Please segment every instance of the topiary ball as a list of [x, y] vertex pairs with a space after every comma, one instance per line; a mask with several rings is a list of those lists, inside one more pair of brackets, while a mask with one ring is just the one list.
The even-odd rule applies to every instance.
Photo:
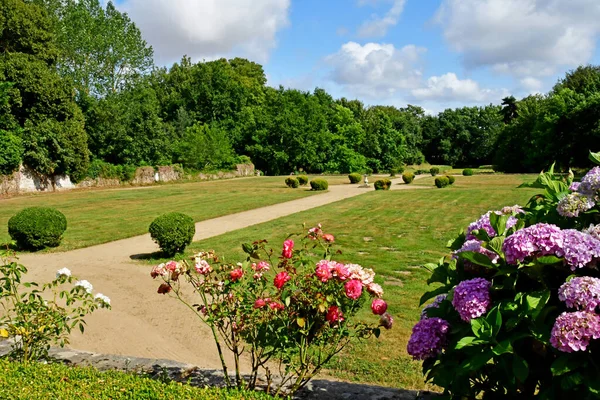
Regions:
[[435, 178], [435, 186], [439, 188], [443, 188], [449, 185], [449, 181], [448, 177], [444, 176], [440, 176]]
[[326, 180], [322, 179], [315, 179], [310, 182], [311, 189], [317, 191], [327, 190], [328, 188], [328, 183]]
[[445, 176], [448, 178], [450, 186], [451, 184], [452, 186], [455, 182], [455, 177], [451, 175], [447, 175], [449, 176]]
[[356, 184], [360, 182], [362, 177], [361, 176], [359, 173], [352, 173], [348, 175], [349, 180], [351, 184]]
[[307, 185], [309, 181], [308, 177], [305, 175], [299, 175], [297, 178], [300, 185], [303, 186]]
[[474, 173], [472, 169], [468, 168], [463, 170], [463, 176], [472, 176]]
[[291, 177], [289, 177], [285, 179], [285, 181], [286, 185], [291, 188], [298, 188], [300, 184], [298, 179]]
[[164, 254], [169, 257], [182, 252], [192, 242], [195, 231], [195, 224], [193, 219], [187, 215], [180, 213], [174, 212], [161, 215], [152, 222], [149, 228], [149, 232], [153, 240], [157, 243]]
[[415, 177], [415, 176], [413, 173], [409, 172], [405, 172], [402, 176], [402, 178], [405, 184], [409, 184], [412, 183]]
[[63, 235], [67, 228], [67, 221], [65, 216], [59, 211], [52, 208], [33, 207], [24, 209], [12, 217], [8, 222], [8, 232], [19, 248], [29, 250], [37, 250], [49, 247], [55, 247], [59, 246]]
[[374, 184], [375, 190], [390, 190], [392, 183], [389, 179], [380, 179], [382, 180], [377, 180]]
[[439, 174], [440, 170], [438, 167], [434, 167], [430, 168], [430, 174], [433, 176], [435, 176]]

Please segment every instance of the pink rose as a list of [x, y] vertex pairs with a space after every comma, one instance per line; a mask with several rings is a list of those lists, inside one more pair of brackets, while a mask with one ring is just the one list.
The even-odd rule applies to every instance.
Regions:
[[264, 307], [267, 304], [265, 300], [263, 299], [257, 299], [255, 302], [253, 307], [256, 309]]
[[151, 276], [152, 278], [156, 278], [158, 276], [166, 276], [168, 273], [166, 269], [165, 268], [165, 264], [160, 264], [160, 265], [153, 267], [152, 271], [151, 272]]
[[208, 274], [212, 272], [212, 268], [209, 263], [205, 260], [199, 260], [195, 265], [195, 269], [199, 274], [204, 275]]
[[348, 297], [354, 300], [356, 300], [360, 297], [362, 293], [362, 289], [363, 285], [361, 281], [354, 279], [349, 281], [345, 284], [345, 292]]
[[330, 234], [325, 234], [322, 236], [325, 242], [329, 243], [333, 243], [335, 240], [334, 236]]
[[333, 274], [340, 280], [343, 281], [349, 278], [351, 273], [350, 272], [348, 268], [343, 264], [339, 263], [338, 263], [334, 266], [333, 270]]
[[312, 240], [316, 240], [322, 233], [321, 224], [318, 224], [317, 226], [310, 229], [309, 229], [308, 233], [308, 237]]
[[264, 261], [260, 261], [258, 264], [254, 263], [252, 265], [252, 269], [257, 272], [264, 271], [269, 271], [270, 269], [270, 265], [268, 262]]
[[384, 300], [377, 298], [378, 299], [374, 299], [371, 305], [372, 312], [376, 315], [382, 315], [386, 312], [387, 308], [387, 304]]
[[269, 305], [269, 307], [273, 310], [277, 311], [285, 309], [285, 308], [284, 304], [276, 302], [270, 302]]
[[323, 282], [327, 282], [332, 276], [332, 274], [330, 269], [329, 262], [325, 260], [323, 260], [317, 263], [315, 275]]
[[282, 271], [275, 276], [274, 280], [274, 284], [277, 289], [281, 289], [285, 284], [287, 282], [291, 279], [290, 275], [285, 271]]
[[326, 316], [326, 320], [331, 324], [333, 324], [337, 322], [341, 322], [344, 320], [342, 312], [338, 306], [333, 306], [332, 304], [329, 309]]
[[284, 242], [283, 247], [282, 255], [283, 257], [288, 259], [292, 258], [294, 243], [294, 241], [290, 239], [289, 239]]
[[381, 298], [383, 295], [383, 289], [379, 284], [373, 283], [369, 283], [367, 286], [367, 291], [371, 294], [377, 297]]
[[177, 262], [173, 261], [170, 261], [164, 265], [167, 271], [173, 272], [179, 269], [179, 265]]
[[242, 269], [238, 268], [239, 269], [234, 269], [234, 270], [230, 272], [230, 279], [234, 282], [235, 282], [241, 278], [244, 274], [244, 272]]
[[389, 329], [388, 330], [392, 328], [394, 320], [392, 316], [388, 313], [387, 312], [380, 316], [380, 326], [383, 326], [385, 329]]

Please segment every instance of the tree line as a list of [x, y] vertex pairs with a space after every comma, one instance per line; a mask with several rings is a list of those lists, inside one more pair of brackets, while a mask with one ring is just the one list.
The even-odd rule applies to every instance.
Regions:
[[77, 182], [104, 165], [133, 166], [178, 164], [193, 170], [229, 168], [237, 163], [251, 160], [258, 169], [273, 175], [302, 170], [310, 173], [384, 171], [424, 162], [457, 166], [495, 165], [498, 170], [510, 172], [529, 172], [556, 160], [563, 166], [585, 166], [587, 149], [598, 149], [600, 110], [600, 67], [586, 66], [570, 72], [546, 95], [533, 95], [518, 101], [513, 97], [505, 98], [501, 106], [450, 108], [436, 115], [427, 115], [421, 107], [365, 106], [360, 100], [336, 99], [319, 87], [311, 92], [268, 86], [262, 65], [240, 58], [194, 63], [187, 57], [167, 68], [154, 65], [153, 52], [134, 23], [110, 2], [104, 8], [98, 0], [0, 0], [0, 174], [10, 174], [22, 163], [45, 175], [68, 174]]

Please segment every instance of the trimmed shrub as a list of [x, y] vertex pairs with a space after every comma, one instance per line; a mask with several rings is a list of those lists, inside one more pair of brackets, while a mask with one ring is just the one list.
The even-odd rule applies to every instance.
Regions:
[[299, 185], [299, 180], [293, 177], [289, 177], [285, 179], [285, 181], [286, 185], [291, 188], [298, 188], [300, 184]]
[[159, 246], [165, 255], [170, 256], [183, 252], [187, 245], [191, 244], [195, 231], [195, 227], [194, 220], [190, 217], [181, 213], [174, 212], [161, 215], [152, 222], [149, 228], [149, 232], [152, 238]]
[[300, 185], [303, 186], [307, 185], [309, 181], [308, 176], [304, 175], [299, 175], [297, 178]]
[[8, 222], [8, 232], [12, 239], [16, 242], [18, 247], [22, 249], [37, 250], [47, 247], [58, 247], [61, 241], [62, 236], [67, 228], [67, 221], [64, 215], [59, 211], [52, 208], [33, 207], [24, 209], [12, 217]]
[[451, 184], [452, 186], [455, 182], [455, 177], [451, 175], [449, 175], [445, 177], [448, 178], [450, 186]]
[[315, 179], [310, 182], [311, 189], [317, 191], [327, 190], [328, 188], [328, 183], [326, 180], [322, 179]]
[[359, 173], [352, 173], [348, 175], [348, 176], [350, 183], [353, 184], [360, 183], [362, 177], [361, 176]]
[[402, 178], [405, 184], [409, 184], [413, 182], [415, 177], [415, 175], [411, 172], [405, 172], [404, 174], [403, 172]]
[[392, 182], [388, 179], [380, 179], [382, 180], [377, 180], [374, 184], [375, 190], [389, 190], [392, 184]]
[[462, 173], [464, 177], [465, 176], [472, 176], [474, 173], [472, 169], [470, 168], [466, 168], [468, 169], [464, 169]]
[[440, 170], [438, 167], [434, 167], [430, 168], [430, 171], [429, 171], [432, 176], [435, 176], [439, 174]]
[[448, 177], [444, 176], [440, 176], [435, 178], [435, 186], [437, 186], [439, 188], [443, 188], [449, 185], [449, 181]]

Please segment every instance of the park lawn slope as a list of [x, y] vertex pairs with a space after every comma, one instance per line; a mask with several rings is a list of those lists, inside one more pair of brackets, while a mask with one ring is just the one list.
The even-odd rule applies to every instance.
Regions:
[[[310, 227], [322, 222], [324, 232], [333, 234], [343, 253], [334, 258], [338, 261], [358, 263], [374, 269], [378, 275], [378, 283], [383, 285], [390, 312], [395, 318], [394, 329], [383, 333], [380, 339], [356, 344], [330, 363], [328, 373], [343, 379], [410, 389], [428, 388], [423, 382], [420, 363], [412, 361], [405, 351], [412, 327], [420, 315], [419, 298], [427, 290], [426, 281], [430, 274], [419, 266], [425, 263], [436, 262], [447, 253], [446, 242], [488, 210], [516, 204], [525, 205], [536, 189], [517, 189], [518, 184], [535, 180], [533, 175], [489, 175], [458, 178], [455, 185], [441, 190], [421, 191], [375, 191], [356, 197], [195, 243], [191, 245], [189, 252], [213, 249], [226, 257], [226, 261], [233, 262], [244, 260], [241, 243], [266, 238], [277, 250], [288, 233], [300, 231], [302, 222]], [[373, 321], [373, 316], [365, 309], [363, 316]]]
[[293, 200], [315, 194], [307, 188], [290, 189], [285, 186], [283, 177], [262, 177], [206, 182], [195, 182], [123, 189], [100, 189], [53, 193], [30, 195], [4, 199], [0, 199], [0, 243], [7, 243], [10, 239], [7, 230], [7, 221], [16, 213], [26, 207], [55, 207], [67, 217], [68, 227], [58, 251], [64, 251], [108, 242], [147, 233], [150, 223], [161, 214], [169, 212], [183, 212], [192, 217], [196, 222], [221, 216]]
[[273, 398], [263, 393], [255, 392], [241, 392], [215, 388], [201, 389], [174, 382], [165, 383], [131, 373], [125, 373], [116, 371], [100, 372], [90, 367], [70, 367], [59, 364], [46, 364], [34, 363], [27, 365], [0, 360], [0, 399], [23, 400], [47, 400], [54, 399], [69, 400], [92, 399], [109, 399], [113, 400], [126, 399], [132, 399], [141, 400], [145, 399], [160, 400], [183, 399], [196, 400], [265, 400]]

